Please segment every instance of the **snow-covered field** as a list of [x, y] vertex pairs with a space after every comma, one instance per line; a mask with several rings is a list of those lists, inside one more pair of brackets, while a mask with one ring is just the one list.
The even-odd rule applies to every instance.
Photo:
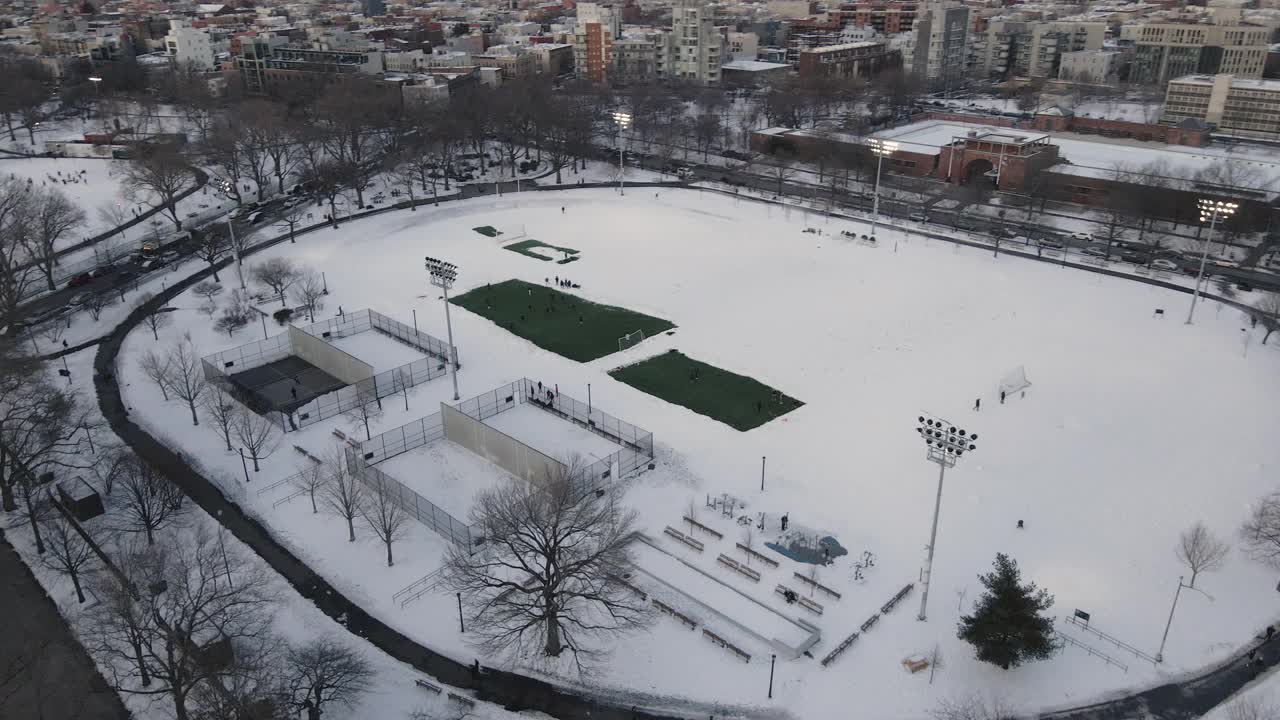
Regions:
[[[1224, 569], [1196, 583], [1212, 596], [1183, 592], [1160, 668], [1066, 625], [1062, 631], [1129, 665], [1126, 673], [1074, 647], [1049, 660], [1007, 672], [977, 662], [954, 634], [958, 616], [972, 607], [996, 551], [1012, 554], [1027, 577], [1056, 594], [1058, 615], [1087, 610], [1094, 626], [1154, 654], [1181, 567], [1173, 554], [1179, 531], [1197, 521], [1230, 538], [1252, 499], [1272, 490], [1280, 417], [1274, 412], [1280, 354], [1255, 340], [1245, 356], [1239, 313], [1206, 303], [1190, 327], [1179, 321], [1188, 297], [1148, 286], [882, 230], [879, 249], [835, 239], [842, 228], [865, 234], [866, 226], [832, 219], [821, 234], [805, 233], [804, 212], [694, 191], [626, 194], [602, 189], [478, 199], [383, 215], [316, 232], [253, 257], [249, 264], [283, 254], [328, 273], [329, 309], [371, 307], [407, 323], [414, 307], [422, 331], [444, 337], [444, 314], [420, 267], [424, 253], [459, 265], [456, 293], [514, 277], [541, 283], [544, 269], [470, 230], [477, 225], [526, 229], [529, 236], [584, 252], [572, 271], [584, 297], [673, 320], [679, 330], [585, 365], [548, 353], [457, 307], [453, 334], [466, 363], [458, 377], [464, 398], [521, 377], [536, 377], [582, 399], [590, 382], [595, 406], [655, 433], [658, 467], [630, 482], [627, 501], [640, 511], [643, 528], [668, 550], [769, 607], [796, 616], [771, 590], [809, 568], [784, 559], [756, 585], [714, 564], [717, 553], [738, 557], [739, 525], [706, 509], [699, 519], [726, 535], [699, 556], [661, 535], [708, 494], [731, 493], [748, 504], [747, 513], [789, 514], [793, 524], [833, 535], [851, 552], [820, 571], [818, 580], [844, 594], [841, 600], [815, 598], [825, 606], [814, 656], [820, 659], [905, 584], [919, 580], [937, 477], [914, 432], [916, 414], [930, 411], [982, 434], [981, 447], [947, 475], [927, 622], [916, 622], [919, 588], [826, 670], [810, 657], [778, 662], [773, 701], [765, 700], [767, 655], [743, 662], [667, 617], [622, 643], [593, 685], [626, 696], [661, 697], [689, 712], [713, 705], [785, 709], [803, 718], [921, 717], [942, 698], [989, 691], [1025, 710], [1076, 704], [1131, 687], [1156, 683], [1224, 657], [1274, 619], [1274, 574], [1235, 553]], [[367, 531], [348, 544], [344, 529], [300, 498], [272, 510], [287, 488], [259, 496], [256, 490], [296, 471], [303, 459], [291, 446], [324, 452], [341, 417], [289, 435], [245, 489], [240, 463], [209, 427], [192, 427], [185, 407], [165, 402], [136, 368], [136, 356], [157, 343], [140, 327], [126, 340], [120, 374], [133, 417], [204, 464], [295, 551], [384, 620], [465, 662], [476, 653], [447, 619], [456, 613], [453, 596], [437, 591], [402, 610], [391, 594], [438, 568], [444, 541], [420, 527], [398, 545], [392, 569]], [[764, 382], [806, 403], [791, 414], [745, 434], [611, 380], [608, 369], [671, 348]], [[254, 329], [219, 337], [188, 294], [174, 302], [176, 323], [160, 332], [162, 346], [189, 330], [203, 355], [258, 338]], [[390, 401], [375, 433], [428, 414], [453, 395], [447, 377], [411, 390], [409, 411]], [[933, 681], [904, 671], [900, 660], [938, 646], [946, 662]], [[1033, 384], [1025, 395], [998, 402], [997, 382], [1021, 365]], [[867, 549], [877, 557], [864, 582], [852, 582], [853, 563]], [[761, 455], [768, 457], [764, 493], [759, 492]]]

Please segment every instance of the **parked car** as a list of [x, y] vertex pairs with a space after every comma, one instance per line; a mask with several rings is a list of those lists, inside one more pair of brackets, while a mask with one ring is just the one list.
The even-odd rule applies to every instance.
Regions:
[[72, 288], [79, 287], [88, 284], [93, 278], [91, 273], [86, 272], [75, 276], [68, 282], [67, 287]]
[[1082, 249], [1081, 251], [1084, 255], [1108, 260], [1109, 254], [1105, 246], [1095, 245], [1091, 245]]
[[1040, 247], [1060, 250], [1064, 248], [1064, 244], [1056, 238], [1052, 237], [1043, 237], [1038, 239], [1037, 243]]
[[1030, 243], [1029, 239], [1026, 236], [1018, 235], [1011, 238], [1009, 242], [1020, 243], [1025, 245], [1029, 245]]
[[1082, 232], [1071, 233], [1070, 237], [1072, 241], [1085, 243], [1092, 242], [1093, 239], [1091, 234]]
[[909, 220], [917, 222], [928, 222], [928, 215], [923, 212], [913, 212], [908, 216]]
[[1151, 262], [1151, 267], [1158, 270], [1174, 272], [1179, 271], [1179, 265], [1171, 260], [1164, 258], [1158, 258]]
[[75, 294], [70, 300], [69, 305], [79, 307], [88, 301], [92, 294], [92, 293], [86, 291]]
[[1146, 253], [1130, 250], [1122, 253], [1121, 258], [1123, 261], [1141, 265], [1141, 264], [1145, 264], [1150, 260], [1150, 256]]
[[262, 220], [265, 214], [261, 211], [254, 211], [247, 216], [247, 222], [252, 225], [256, 224]]
[[1002, 227], [997, 230], [997, 232], [1000, 236], [1007, 239], [1011, 239], [1017, 237], [1018, 233], [1015, 229], [1007, 227]]

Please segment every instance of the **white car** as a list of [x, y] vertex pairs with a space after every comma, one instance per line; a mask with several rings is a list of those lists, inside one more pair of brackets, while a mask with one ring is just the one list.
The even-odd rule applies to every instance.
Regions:
[[1179, 266], [1172, 261], [1164, 258], [1160, 258], [1151, 262], [1151, 267], [1158, 270], [1176, 272], [1179, 270]]
[[909, 220], [916, 222], [927, 222], [928, 218], [927, 214], [922, 212], [916, 212], [909, 215]]

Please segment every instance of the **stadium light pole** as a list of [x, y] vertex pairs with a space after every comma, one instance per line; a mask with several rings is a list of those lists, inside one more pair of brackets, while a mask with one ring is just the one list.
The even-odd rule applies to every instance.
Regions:
[[1233, 214], [1238, 206], [1236, 203], [1213, 200], [1203, 198], [1198, 200], [1201, 222], [1209, 221], [1209, 230], [1204, 242], [1204, 246], [1199, 264], [1199, 268], [1187, 318], [1184, 324], [1192, 324], [1194, 312], [1199, 296], [1207, 261], [1207, 255], [1212, 244], [1213, 234], [1219, 218], [1228, 218]]
[[884, 158], [893, 154], [898, 148], [899, 143], [873, 138], [868, 141], [873, 154], [877, 156], [877, 168], [873, 196], [873, 211], [871, 237], [874, 241], [879, 219], [879, 193], [882, 167]]
[[937, 532], [945, 470], [954, 466], [957, 460], [966, 452], [976, 450], [977, 433], [971, 433], [941, 419], [923, 415], [918, 417], [917, 432], [926, 443], [927, 459], [939, 465], [938, 483], [925, 571], [923, 577], [923, 585], [921, 605], [918, 620], [923, 621], [927, 620], [927, 604]]
[[624, 153], [622, 140], [624, 131], [628, 129], [632, 121], [632, 115], [624, 111], [616, 111], [611, 115], [618, 128], [619, 173], [619, 190], [620, 194], [625, 195], [625, 190], [623, 177], [624, 169]]
[[457, 353], [453, 340], [449, 307], [448, 292], [457, 277], [457, 266], [453, 264], [431, 257], [425, 257], [425, 266], [429, 274], [431, 283], [442, 289], [444, 303], [449, 351], [452, 356], [448, 361], [452, 377], [454, 394], [453, 401], [458, 401], [460, 397], [456, 372], [458, 368]]

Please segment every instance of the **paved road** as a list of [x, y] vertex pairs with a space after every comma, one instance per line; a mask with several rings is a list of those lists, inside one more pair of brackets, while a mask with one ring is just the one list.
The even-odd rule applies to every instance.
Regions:
[[0, 633], [0, 718], [63, 720], [123, 720], [131, 717], [120, 699], [99, 674], [84, 649], [74, 636], [51, 600], [0, 530], [0, 616], [3, 620], [3, 629]]
[[[536, 709], [563, 720], [645, 720], [664, 717], [632, 709], [620, 703], [609, 703], [570, 693], [542, 681], [510, 673], [488, 670], [476, 676], [468, 667], [411, 640], [365, 612], [276, 541], [269, 531], [221, 494], [220, 490], [175, 452], [130, 421], [114, 378], [115, 359], [125, 336], [147, 314], [207, 275], [207, 269], [180, 282], [151, 302], [154, 307], [139, 307], [101, 342], [95, 361], [95, 384], [103, 415], [120, 438], [253, 550], [321, 610], [385, 652], [450, 685], [474, 690], [481, 699], [497, 702], [513, 710]], [[1139, 718], [1159, 718], [1163, 720], [1190, 720], [1218, 705], [1252, 679], [1255, 673], [1239, 658], [1196, 678], [1155, 688], [1124, 698], [1043, 716], [1057, 720], [1129, 720]], [[1264, 654], [1268, 667], [1280, 663], [1280, 652], [1273, 641]], [[1169, 288], [1167, 284], [1143, 278], [1128, 279]], [[286, 239], [284, 235], [255, 249], [259, 249]], [[681, 710], [694, 713], [698, 709], [686, 703]], [[1113, 271], [1082, 267], [1092, 271], [1119, 275]]]

